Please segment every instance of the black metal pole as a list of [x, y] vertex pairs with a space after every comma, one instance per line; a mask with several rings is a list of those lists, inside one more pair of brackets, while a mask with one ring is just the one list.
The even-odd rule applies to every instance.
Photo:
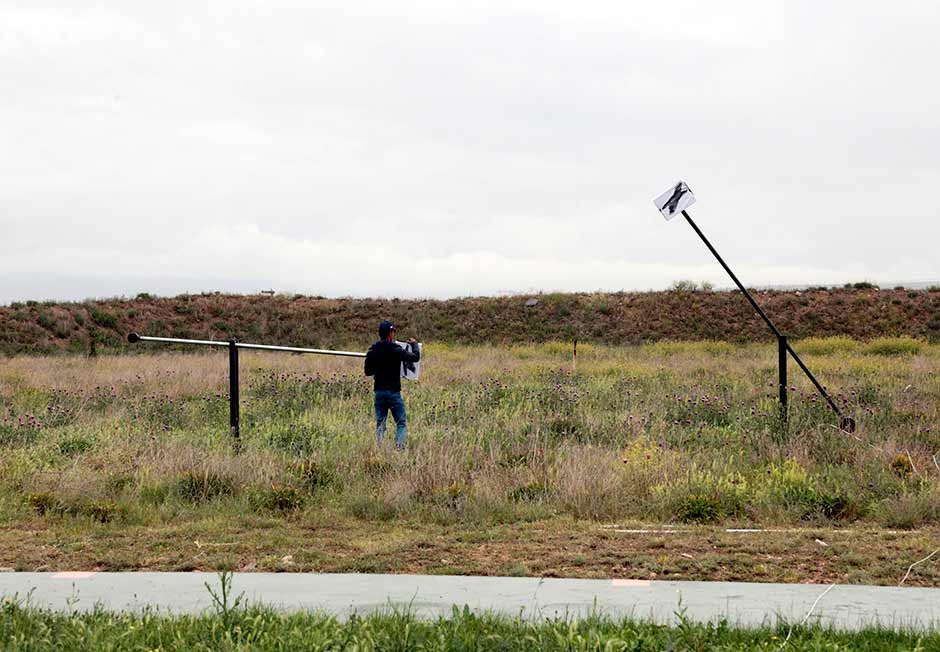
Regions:
[[787, 338], [783, 334], [777, 337], [778, 343], [778, 359], [779, 381], [779, 396], [781, 421], [786, 424], [788, 420], [788, 391], [787, 387], [788, 383], [787, 374]]
[[786, 343], [787, 349], [797, 363], [814, 385], [820, 393], [827, 401], [831, 408], [841, 417], [843, 416], [841, 411], [821, 384], [799, 357], [788, 343]]
[[230, 433], [233, 439], [236, 450], [240, 447], [240, 422], [239, 371], [238, 348], [237, 344], [235, 340], [230, 340], [228, 344], [229, 356], [229, 390], [230, 412]]
[[[757, 303], [689, 215], [684, 209], [682, 215], [725, 270], [758, 314], [778, 339], [778, 347], [782, 346], [790, 354], [827, 402], [832, 409], [840, 418], [840, 428], [849, 432], [855, 432], [855, 422], [853, 418], [844, 416], [836, 404], [827, 392], [796, 353], [783, 335]], [[780, 396], [781, 404], [781, 410], [785, 408], [786, 397], [784, 385], [781, 384]], [[785, 354], [781, 354], [780, 370], [782, 379], [786, 371]]]
[[780, 332], [729, 267], [717, 251], [698, 227], [687, 212], [683, 209], [682, 214], [693, 229], [698, 235], [725, 270], [755, 310], [771, 330], [778, 338], [782, 336]]

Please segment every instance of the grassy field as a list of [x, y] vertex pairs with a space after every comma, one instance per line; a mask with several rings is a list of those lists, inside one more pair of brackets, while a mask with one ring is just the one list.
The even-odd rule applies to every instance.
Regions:
[[[940, 347], [908, 339], [883, 339], [863, 343], [838, 338], [799, 342], [796, 347], [860, 425], [854, 436], [839, 431], [825, 404], [793, 369], [790, 428], [781, 428], [776, 415], [776, 351], [761, 345], [662, 343], [633, 347], [579, 346], [575, 368], [570, 345], [462, 346], [427, 343], [423, 379], [404, 388], [409, 409], [409, 449], [403, 454], [374, 446], [370, 390], [358, 360], [243, 353], [242, 451], [236, 454], [227, 431], [227, 360], [225, 354], [13, 358], [0, 361], [0, 566], [21, 569], [199, 569], [367, 571], [786, 581], [834, 581], [897, 584], [909, 566], [940, 546]], [[929, 561], [914, 568], [905, 584], [938, 585], [940, 564]], [[734, 533], [727, 528], [770, 528], [765, 533]]]
[[679, 617], [677, 626], [669, 626], [597, 616], [575, 621], [526, 622], [497, 616], [479, 616], [457, 608], [450, 617], [427, 622], [399, 612], [340, 621], [308, 612], [290, 615], [259, 607], [243, 609], [220, 605], [214, 614], [175, 617], [157, 613], [128, 614], [101, 612], [63, 614], [32, 609], [20, 602], [8, 600], [0, 605], [0, 648], [8, 652], [76, 651], [226, 651], [356, 650], [361, 652], [414, 650], [437, 651], [594, 651], [669, 650], [693, 652], [711, 650], [734, 652], [777, 650], [808, 651], [923, 652], [940, 649], [940, 636], [935, 632], [922, 633], [876, 629], [850, 633], [811, 627], [777, 626], [743, 630], [723, 623], [696, 624]]

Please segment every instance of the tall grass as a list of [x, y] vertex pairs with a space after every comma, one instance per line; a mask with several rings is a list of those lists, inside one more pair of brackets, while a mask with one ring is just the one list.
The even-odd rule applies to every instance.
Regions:
[[341, 621], [326, 615], [306, 613], [289, 614], [262, 607], [230, 607], [200, 616], [174, 616], [154, 611], [116, 613], [97, 608], [89, 612], [62, 613], [37, 609], [10, 598], [0, 603], [0, 649], [16, 652], [120, 650], [254, 650], [259, 651], [358, 650], [363, 652], [404, 650], [453, 651], [495, 651], [684, 650], [720, 650], [736, 652], [778, 649], [839, 652], [853, 650], [882, 651], [939, 649], [940, 637], [936, 632], [901, 631], [874, 627], [858, 632], [838, 631], [817, 626], [788, 628], [785, 623], [757, 628], [734, 627], [725, 622], [696, 624], [678, 612], [675, 624], [667, 625], [595, 615], [582, 619], [526, 620], [494, 615], [478, 615], [465, 608], [455, 608], [450, 615], [424, 621], [404, 611], [390, 611]]
[[634, 347], [579, 345], [577, 367], [566, 344], [500, 347], [427, 346], [423, 380], [405, 386], [409, 415], [409, 450], [402, 454], [374, 446], [370, 387], [357, 361], [256, 353], [243, 356], [242, 449], [237, 455], [227, 434], [226, 358], [221, 355], [102, 356], [96, 359], [24, 357], [0, 362], [0, 523], [31, 520], [171, 523], [212, 514], [261, 512], [285, 519], [300, 511], [337, 510], [363, 520], [416, 519], [439, 523], [508, 523], [566, 515], [584, 519], [778, 524], [868, 521], [899, 528], [940, 522], [940, 378], [936, 373], [940, 347], [921, 343], [903, 355], [875, 355], [842, 339], [805, 347], [806, 358], [846, 412], [859, 418], [855, 435], [839, 432], [826, 404], [794, 369], [792, 373], [790, 427], [784, 429], [777, 419], [774, 349], [756, 345], [665, 343]]

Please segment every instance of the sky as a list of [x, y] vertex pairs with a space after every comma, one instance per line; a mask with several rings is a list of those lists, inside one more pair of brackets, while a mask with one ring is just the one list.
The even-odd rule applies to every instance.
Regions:
[[690, 213], [745, 283], [753, 286], [939, 280], [940, 207], [931, 201], [940, 183], [939, 3], [931, 1], [684, 1], [358, 2], [354, 3], [112, 0], [68, 2], [0, 0], [0, 303], [26, 299], [72, 299], [213, 291], [251, 293], [269, 289], [325, 296], [448, 297], [531, 292], [660, 289], [680, 279], [731, 286], [725, 274], [683, 219], [663, 220], [651, 199], [682, 178], [698, 198]]

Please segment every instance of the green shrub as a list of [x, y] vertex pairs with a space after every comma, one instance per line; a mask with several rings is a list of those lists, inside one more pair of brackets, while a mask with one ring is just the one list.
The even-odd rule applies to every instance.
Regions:
[[841, 520], [848, 520], [856, 518], [859, 515], [856, 503], [847, 495], [840, 493], [831, 493], [819, 491], [814, 506], [817, 514], [828, 519]]
[[116, 316], [93, 305], [90, 310], [90, 315], [93, 322], [99, 326], [104, 328], [113, 329], [117, 327], [117, 320]]
[[549, 492], [545, 485], [539, 482], [533, 482], [516, 487], [509, 492], [507, 497], [510, 501], [517, 502], [533, 502], [540, 501], [547, 497]]
[[153, 506], [158, 506], [164, 503], [170, 496], [172, 492], [172, 486], [166, 483], [160, 483], [156, 484], [149, 484], [140, 488], [139, 494], [142, 503]]
[[357, 495], [350, 500], [347, 506], [347, 510], [349, 514], [361, 520], [372, 521], [388, 521], [394, 519], [399, 513], [398, 509], [388, 501], [376, 496], [368, 495]]
[[913, 529], [921, 527], [929, 523], [934, 523], [940, 520], [940, 497], [936, 493], [923, 490], [906, 493], [899, 496], [886, 499], [878, 504], [875, 511], [883, 525], [890, 528], [907, 529]]
[[41, 516], [51, 513], [55, 511], [59, 503], [58, 499], [50, 493], [44, 492], [31, 492], [26, 495], [26, 501], [31, 509]]
[[54, 329], [55, 325], [55, 320], [46, 313], [44, 312], [40, 312], [37, 318], [37, 324], [43, 328], [50, 331]]
[[76, 435], [62, 440], [58, 444], [58, 449], [61, 454], [67, 457], [73, 457], [88, 451], [92, 449], [94, 445], [94, 440], [80, 435]]
[[314, 424], [278, 423], [272, 427], [267, 436], [267, 444], [273, 448], [283, 451], [293, 456], [305, 456], [315, 452], [322, 447], [325, 440], [325, 434]]
[[309, 491], [317, 491], [335, 486], [339, 484], [339, 479], [335, 471], [316, 460], [310, 459], [295, 464], [291, 469], [293, 474], [304, 488]]
[[851, 337], [841, 337], [810, 338], [801, 340], [794, 344], [794, 348], [799, 353], [803, 353], [809, 355], [829, 355], [854, 352], [858, 347], [858, 342]]
[[470, 489], [468, 484], [459, 480], [451, 483], [445, 487], [436, 489], [430, 494], [429, 501], [432, 505], [450, 510], [456, 510], [460, 509], [465, 505], [470, 493]]
[[86, 516], [102, 523], [108, 523], [113, 521], [124, 512], [114, 502], [105, 500], [97, 500], [81, 504], [77, 511], [79, 515]]
[[781, 465], [773, 465], [768, 471], [768, 479], [766, 492], [772, 502], [787, 508], [799, 508], [804, 514], [814, 511], [817, 505], [818, 495], [815, 483], [798, 463], [792, 460], [787, 460]]
[[52, 515], [67, 516], [84, 516], [102, 523], [108, 523], [123, 515], [125, 511], [112, 501], [106, 500], [81, 498], [73, 500], [63, 500], [47, 492], [27, 493], [27, 505], [40, 516]]
[[677, 518], [683, 522], [704, 524], [717, 522], [721, 519], [722, 515], [721, 501], [715, 496], [692, 494], [680, 500], [675, 510]]
[[864, 348], [865, 354], [893, 356], [894, 355], [913, 355], [921, 352], [923, 346], [922, 342], [910, 337], [882, 337], [870, 341]]
[[208, 470], [203, 472], [190, 471], [179, 478], [176, 484], [176, 492], [179, 497], [192, 502], [201, 502], [210, 500], [217, 497], [233, 495], [235, 487], [233, 480], [225, 475]]
[[371, 452], [363, 458], [363, 470], [367, 476], [375, 478], [387, 475], [392, 469], [392, 464], [384, 455]]
[[9, 419], [0, 420], [0, 447], [26, 446], [35, 442], [40, 438], [41, 432], [41, 424], [33, 420], [29, 420], [21, 421], [17, 418]]
[[280, 485], [275, 484], [268, 489], [261, 491], [259, 498], [260, 506], [264, 509], [271, 511], [287, 512], [296, 510], [303, 506], [307, 496], [297, 488], [292, 486]]
[[900, 477], [908, 477], [913, 473], [914, 469], [913, 465], [909, 457], [905, 454], [897, 454], [890, 464], [890, 466], [893, 472]]

